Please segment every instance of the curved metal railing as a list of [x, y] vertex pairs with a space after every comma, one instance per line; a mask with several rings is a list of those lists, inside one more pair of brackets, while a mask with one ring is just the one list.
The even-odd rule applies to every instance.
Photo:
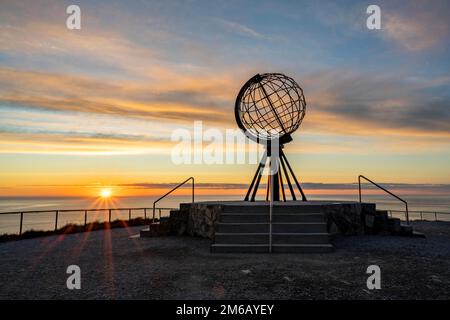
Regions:
[[368, 178], [362, 175], [359, 175], [358, 177], [359, 193], [359, 200], [360, 204], [362, 202], [361, 187], [361, 178], [362, 178], [372, 184], [379, 188], [405, 204], [405, 209], [406, 221], [408, 225], [409, 223], [409, 218], [408, 203], [403, 199], [399, 197], [390, 191], [381, 186]]
[[[163, 199], [174, 191], [176, 190], [185, 184], [189, 181], [192, 180], [192, 203], [194, 203], [194, 198], [195, 182], [194, 177], [189, 177], [189, 178], [179, 184], [173, 188], [165, 194], [153, 202], [153, 214], [152, 223], [154, 223], [155, 219], [156, 203]], [[159, 221], [161, 218], [161, 211], [159, 211]]]

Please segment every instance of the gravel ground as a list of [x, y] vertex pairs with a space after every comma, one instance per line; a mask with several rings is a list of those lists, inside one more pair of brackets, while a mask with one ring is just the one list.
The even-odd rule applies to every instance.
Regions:
[[[210, 240], [187, 237], [133, 238], [128, 237], [139, 232], [140, 227], [24, 240], [0, 244], [0, 299], [323, 299], [450, 299], [450, 223], [438, 222], [415, 222], [415, 229], [426, 234], [427, 239], [383, 236], [365, 236], [339, 237], [333, 240], [337, 251], [327, 254], [213, 254], [209, 252]], [[81, 267], [81, 290], [68, 290], [66, 286], [66, 267], [72, 263]], [[373, 263], [381, 267], [381, 290], [368, 290], [366, 286], [366, 268]]]

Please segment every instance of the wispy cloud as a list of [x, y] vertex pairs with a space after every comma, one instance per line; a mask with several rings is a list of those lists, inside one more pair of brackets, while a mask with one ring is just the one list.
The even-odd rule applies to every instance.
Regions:
[[[118, 115], [129, 118], [164, 119], [176, 120], [188, 122], [197, 119], [214, 122], [223, 122], [227, 105], [231, 100], [220, 92], [227, 80], [211, 81], [204, 80], [202, 86], [199, 78], [191, 83], [186, 79], [186, 87], [177, 88], [177, 84], [170, 88], [152, 87], [142, 83], [118, 82], [109, 82], [78, 76], [0, 68], [0, 101], [5, 104], [54, 110]], [[26, 87], [26, 92], [20, 89]]]
[[447, 1], [441, 2], [433, 1], [432, 4], [427, 2], [412, 1], [403, 6], [402, 4], [402, 9], [393, 12], [388, 10], [383, 11], [383, 31], [381, 34], [386, 36], [386, 38], [405, 50], [417, 52], [441, 46], [448, 43], [450, 32], [448, 15], [450, 11], [450, 7]]
[[425, 79], [410, 81], [398, 75], [362, 75], [352, 71], [336, 70], [329, 71], [312, 74], [304, 79], [305, 86], [310, 107], [308, 111], [308, 122], [311, 128], [348, 133], [360, 135], [404, 135], [446, 137], [450, 137], [450, 97], [444, 94], [435, 96], [436, 89], [450, 88], [450, 78], [430, 79]]
[[212, 19], [217, 22], [228, 31], [234, 33], [258, 39], [269, 39], [269, 37], [243, 24], [233, 21], [220, 18], [217, 17]]
[[134, 135], [119, 135], [115, 134], [110, 136], [106, 134], [82, 134], [76, 133], [72, 134], [30, 133], [18, 133], [0, 132], [0, 149], [1, 153], [28, 153], [51, 154], [72, 154], [93, 155], [146, 154], [150, 153], [163, 154], [168, 151], [167, 141]]
[[[174, 87], [158, 85], [155, 89], [141, 82], [103, 81], [93, 78], [70, 75], [0, 68], [0, 101], [3, 105], [1, 112], [0, 128], [3, 132], [3, 151], [15, 151], [25, 152], [28, 144], [32, 153], [47, 150], [67, 152], [93, 151], [95, 142], [101, 144], [103, 152], [124, 152], [128, 147], [131, 153], [150, 149], [149, 143], [154, 143], [155, 150], [162, 151], [156, 145], [169, 147], [170, 132], [178, 127], [191, 127], [194, 120], [199, 120], [222, 129], [236, 127], [233, 117], [234, 96], [240, 83], [231, 80], [226, 76], [219, 80], [204, 78], [182, 80]], [[367, 76], [351, 71], [329, 70], [304, 76], [302, 80], [308, 103], [307, 116], [301, 129], [310, 135], [331, 134], [358, 136], [360, 140], [345, 141], [336, 145], [336, 141], [303, 142], [300, 151], [320, 153], [324, 151], [355, 152], [355, 146], [367, 143], [361, 140], [365, 137], [390, 137], [389, 141], [383, 143], [386, 150], [434, 150], [447, 145], [450, 134], [450, 99], [445, 95], [433, 96], [436, 89], [450, 87], [449, 79], [445, 77], [426, 79], [405, 79], [400, 76], [378, 75]], [[165, 132], [156, 129], [166, 121]], [[377, 145], [376, 139], [370, 145]], [[334, 81], [339, 76], [339, 82]]]

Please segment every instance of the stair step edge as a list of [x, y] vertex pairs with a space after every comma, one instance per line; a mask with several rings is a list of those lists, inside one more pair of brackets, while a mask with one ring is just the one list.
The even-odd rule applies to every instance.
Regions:
[[[278, 213], [273, 213], [273, 215], [296, 215], [300, 216], [305, 215], [324, 215], [324, 213], [313, 212], [309, 213], [308, 212], [292, 213], [286, 212], [288, 213], [282, 212], [280, 213], [276, 212]], [[256, 215], [254, 216], [261, 215], [267, 215], [271, 214], [269, 212], [261, 213], [242, 212], [231, 213], [223, 212], [225, 213], [220, 213], [220, 215], [232, 215], [230, 216], [237, 215]]]
[[[272, 235], [313, 235], [317, 236], [322, 235], [329, 235], [329, 233], [308, 233], [302, 232], [304, 233], [272, 233]], [[216, 232], [215, 235], [232, 235], [236, 236], [243, 235], [265, 235], [269, 236], [269, 233], [227, 233], [222, 233]]]
[[[333, 245], [331, 244], [272, 244], [272, 247], [333, 247]], [[267, 244], [225, 244], [219, 243], [221, 244], [213, 244], [210, 246], [219, 247], [269, 247], [269, 245]]]
[[[271, 224], [276, 225], [326, 225], [326, 223], [324, 222], [274, 222]], [[267, 222], [219, 222], [216, 224], [221, 225], [268, 225], [271, 223]]]
[[219, 243], [213, 243], [215, 244], [211, 244], [211, 246], [220, 247], [239, 247], [248, 247], [246, 246], [253, 247], [267, 247], [270, 245], [266, 244], [221, 244], [223, 243], [217, 244]]

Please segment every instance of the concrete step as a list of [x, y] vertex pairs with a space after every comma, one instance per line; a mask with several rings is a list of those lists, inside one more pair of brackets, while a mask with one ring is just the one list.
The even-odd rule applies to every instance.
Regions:
[[269, 237], [268, 233], [215, 233], [215, 237], [214, 240], [216, 244], [269, 244]]
[[329, 244], [329, 233], [272, 233], [272, 243], [275, 244]]
[[[325, 216], [321, 213], [304, 213], [300, 214], [274, 214], [272, 220], [273, 223], [309, 223], [307, 222], [324, 223], [325, 221]], [[237, 213], [229, 214], [225, 213], [220, 215], [220, 221], [224, 223], [260, 223], [269, 222], [269, 214], [253, 214]]]
[[217, 243], [211, 245], [211, 252], [216, 253], [269, 253], [269, 246], [266, 244], [217, 244]]
[[[275, 244], [329, 244], [329, 235], [326, 233], [272, 233], [272, 243]], [[215, 233], [215, 244], [269, 244], [269, 233]]]
[[399, 233], [399, 234], [407, 236], [411, 236], [412, 235], [414, 231], [412, 225], [405, 224], [400, 224]]
[[169, 223], [165, 222], [158, 222], [150, 224], [150, 226], [141, 230], [140, 231], [140, 237], [157, 237], [162, 236], [169, 235], [171, 227]]
[[426, 238], [425, 234], [421, 233], [422, 232], [413, 231], [411, 235], [411, 237]]
[[[270, 209], [269, 205], [228, 205], [223, 207], [223, 213], [235, 213], [242, 214], [240, 213], [250, 214], [254, 213], [259, 214], [265, 214], [263, 213], [269, 214]], [[322, 212], [323, 207], [319, 205], [298, 206], [290, 205], [286, 205], [283, 201], [282, 206], [273, 205], [273, 213], [318, 213]]]
[[[326, 223], [321, 223], [310, 222], [308, 223], [272, 223], [272, 233], [317, 233], [326, 232]], [[268, 233], [271, 226], [267, 223], [218, 223], [216, 228], [217, 232], [222, 233]]]
[[[335, 248], [330, 244], [274, 244], [272, 247], [272, 252], [277, 253], [319, 253], [332, 252]], [[269, 244], [212, 244], [211, 247], [211, 251], [215, 253], [269, 253]]]
[[376, 215], [383, 217], [381, 218], [383, 219], [387, 219], [389, 218], [388, 211], [386, 210], [376, 210]]
[[277, 244], [272, 246], [272, 252], [279, 253], [326, 253], [334, 251], [334, 248], [332, 244]]

